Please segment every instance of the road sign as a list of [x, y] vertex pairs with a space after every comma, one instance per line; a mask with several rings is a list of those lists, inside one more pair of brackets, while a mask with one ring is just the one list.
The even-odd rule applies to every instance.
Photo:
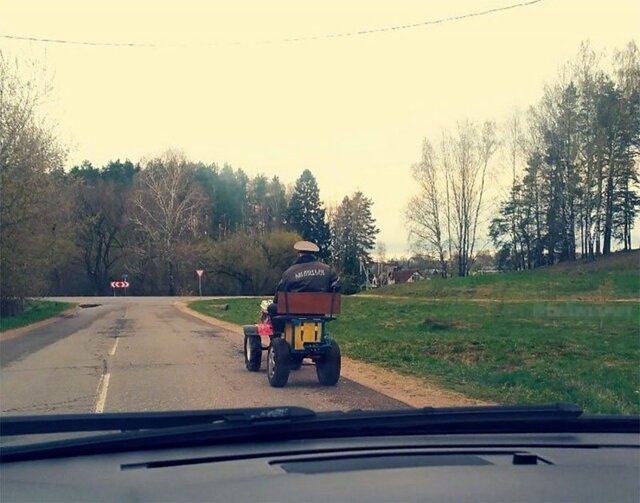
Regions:
[[110, 283], [111, 288], [127, 288], [130, 286], [129, 282], [123, 281], [115, 281]]
[[199, 292], [199, 296], [202, 296], [202, 278], [204, 271], [203, 269], [196, 269], [196, 273], [198, 277], [198, 284]]

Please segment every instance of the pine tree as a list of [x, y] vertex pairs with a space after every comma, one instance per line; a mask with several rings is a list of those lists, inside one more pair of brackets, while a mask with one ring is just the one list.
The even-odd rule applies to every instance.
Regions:
[[351, 197], [346, 196], [336, 211], [332, 223], [332, 253], [334, 264], [341, 273], [343, 288], [346, 293], [351, 293], [358, 290], [366, 280], [362, 270], [369, 267], [372, 261], [370, 253], [375, 248], [376, 236], [379, 232], [371, 212], [372, 200], [364, 196], [362, 192], [358, 191]]
[[331, 238], [328, 224], [325, 218], [325, 211], [319, 196], [319, 190], [316, 179], [309, 170], [305, 170], [296, 182], [294, 190], [287, 210], [287, 221], [290, 227], [297, 232], [306, 240], [314, 242], [320, 249], [319, 258], [327, 260], [330, 255], [330, 242]]

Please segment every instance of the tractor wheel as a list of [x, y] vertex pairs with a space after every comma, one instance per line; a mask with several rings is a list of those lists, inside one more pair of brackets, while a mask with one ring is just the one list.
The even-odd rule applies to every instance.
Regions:
[[331, 340], [330, 348], [327, 351], [316, 363], [316, 370], [318, 379], [321, 384], [327, 386], [335, 386], [339, 380], [341, 367], [341, 354], [338, 344], [335, 340]]
[[245, 335], [244, 340], [244, 349], [245, 363], [247, 370], [255, 372], [260, 370], [262, 354], [262, 349], [260, 336], [252, 335]]
[[291, 356], [290, 365], [290, 369], [294, 371], [296, 371], [300, 369], [302, 365], [304, 357], [305, 356], [299, 355], [293, 355]]
[[267, 370], [268, 381], [272, 387], [282, 387], [286, 385], [289, 376], [291, 360], [290, 355], [289, 345], [283, 338], [277, 337], [271, 340], [271, 344], [268, 351]]

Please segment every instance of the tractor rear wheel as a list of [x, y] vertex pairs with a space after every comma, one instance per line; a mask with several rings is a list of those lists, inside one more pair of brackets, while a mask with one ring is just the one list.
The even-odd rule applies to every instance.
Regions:
[[340, 377], [341, 363], [341, 355], [339, 345], [335, 340], [331, 340], [331, 345], [325, 354], [320, 357], [316, 363], [316, 370], [318, 379], [321, 385], [332, 386], [336, 385]]
[[273, 337], [268, 351], [267, 368], [267, 374], [269, 383], [273, 387], [282, 387], [286, 385], [289, 377], [291, 361], [289, 345], [285, 340], [279, 337]]

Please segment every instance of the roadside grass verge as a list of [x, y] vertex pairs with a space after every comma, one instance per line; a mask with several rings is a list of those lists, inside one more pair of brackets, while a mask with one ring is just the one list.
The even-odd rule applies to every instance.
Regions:
[[[343, 298], [343, 314], [328, 326], [339, 342], [344, 355], [406, 374], [420, 377], [473, 398], [501, 403], [536, 403], [562, 401], [575, 402], [591, 413], [639, 413], [640, 407], [640, 303], [565, 302], [472, 302], [464, 299], [432, 301], [427, 298], [406, 299], [359, 296]], [[228, 299], [229, 309], [224, 311], [208, 306], [220, 301], [195, 301], [188, 306], [208, 315], [239, 324], [254, 323], [258, 315], [259, 299]]]
[[73, 306], [73, 304], [65, 302], [51, 301], [31, 300], [26, 303], [24, 312], [17, 316], [5, 317], [0, 317], [0, 332], [22, 327], [34, 323], [53, 317]]

